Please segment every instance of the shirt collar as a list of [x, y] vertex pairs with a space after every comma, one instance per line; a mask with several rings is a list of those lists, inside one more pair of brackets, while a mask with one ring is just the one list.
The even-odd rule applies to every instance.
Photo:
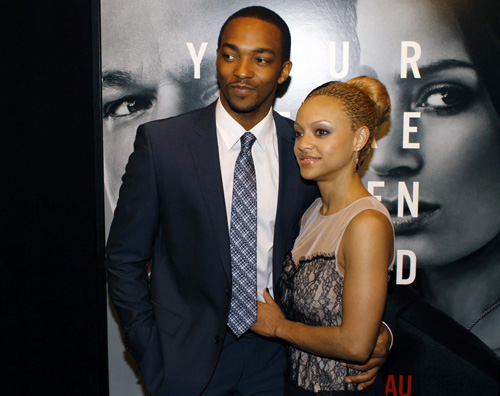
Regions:
[[[229, 150], [239, 141], [241, 137], [246, 131], [237, 121], [233, 119], [223, 106], [219, 98], [216, 105], [216, 122], [217, 128], [222, 138], [227, 149]], [[275, 127], [273, 114], [271, 106], [269, 113], [255, 126], [250, 130], [256, 137], [258, 143], [262, 150], [265, 151], [268, 144], [276, 130]]]

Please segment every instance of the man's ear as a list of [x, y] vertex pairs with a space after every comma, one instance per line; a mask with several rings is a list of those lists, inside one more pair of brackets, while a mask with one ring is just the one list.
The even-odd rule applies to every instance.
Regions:
[[282, 66], [279, 79], [278, 80], [278, 84], [281, 84], [287, 80], [291, 71], [292, 67], [292, 62], [290, 61], [285, 61]]

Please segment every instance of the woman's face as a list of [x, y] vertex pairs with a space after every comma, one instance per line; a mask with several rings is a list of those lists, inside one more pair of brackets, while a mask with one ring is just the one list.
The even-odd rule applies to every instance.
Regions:
[[348, 175], [354, 173], [354, 155], [356, 147], [362, 147], [365, 140], [352, 130], [352, 122], [345, 112], [341, 102], [333, 97], [321, 95], [311, 97], [305, 101], [298, 111], [295, 126], [295, 154], [303, 178], [320, 182], [327, 181], [332, 181], [340, 177], [344, 180], [341, 175]]
[[[385, 187], [374, 188], [374, 195], [380, 195], [391, 211], [396, 229], [398, 249], [409, 249], [416, 253], [419, 266], [435, 266], [452, 262], [473, 252], [484, 245], [500, 231], [500, 119], [463, 45], [462, 34], [450, 11], [436, 6], [436, 2], [407, 0], [395, 2], [391, 0], [360, 0], [358, 6], [358, 31], [361, 47], [361, 63], [373, 67], [377, 78], [385, 84], [390, 94], [392, 106], [390, 133], [378, 141], [369, 169], [362, 180], [368, 186], [369, 182], [385, 181]], [[401, 78], [401, 40], [417, 42], [421, 48], [421, 57], [417, 62], [422, 78], [415, 78], [409, 69], [407, 79]], [[398, 182], [405, 182], [411, 195], [414, 181], [419, 183], [419, 205], [418, 218], [412, 217], [405, 204], [404, 217], [397, 217]], [[418, 132], [409, 134], [411, 143], [420, 143], [420, 149], [403, 148], [403, 112], [419, 112], [421, 117], [411, 119], [411, 125], [418, 127]]]

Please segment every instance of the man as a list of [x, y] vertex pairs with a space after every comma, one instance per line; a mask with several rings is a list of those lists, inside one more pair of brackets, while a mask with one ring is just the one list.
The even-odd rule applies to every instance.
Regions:
[[[215, 1], [185, 0], [181, 2], [170, 2], [162, 0], [146, 0], [124, 4], [122, 0], [102, 0], [101, 5], [103, 100], [104, 178], [106, 197], [106, 216], [108, 227], [117, 202], [119, 189], [128, 159], [133, 149], [133, 144], [138, 126], [152, 120], [174, 116], [212, 103], [218, 96], [215, 66], [215, 47], [219, 30], [227, 16], [248, 4], [246, 0], [236, 0], [231, 2]], [[298, 108], [310, 90], [324, 82], [336, 78], [330, 74], [331, 54], [329, 50], [329, 41], [335, 42], [338, 49], [336, 70], [342, 69], [342, 41], [350, 41], [350, 76], [358, 75], [359, 54], [355, 26], [355, 3], [342, 0], [331, 0], [326, 3], [322, 0], [302, 1], [260, 0], [260, 4], [274, 10], [289, 23], [294, 40], [293, 51], [293, 64], [294, 76], [285, 81], [286, 95], [279, 95], [273, 107], [279, 112], [293, 119]], [[186, 43], [191, 43], [197, 58], [195, 63]], [[200, 71], [197, 78], [194, 65], [200, 61]], [[209, 43], [204, 50], [202, 42]]]
[[[139, 127], [134, 150], [128, 164], [108, 241], [107, 253], [109, 291], [122, 323], [128, 347], [139, 364], [149, 391], [158, 395], [193, 395], [216, 396], [234, 394], [283, 395], [284, 349], [281, 344], [257, 336], [248, 330], [251, 322], [239, 329], [237, 307], [238, 263], [255, 262], [238, 257], [238, 248], [248, 249], [256, 257], [255, 286], [260, 298], [265, 287], [274, 293], [284, 256], [291, 247], [298, 230], [298, 219], [316, 194], [316, 187], [302, 182], [293, 154], [292, 122], [271, 111], [277, 86], [287, 80], [291, 69], [289, 31], [284, 21], [275, 13], [262, 7], [249, 7], [232, 15], [221, 29], [217, 54], [217, 73], [220, 89], [220, 99], [212, 105], [174, 118], [152, 122]], [[257, 214], [249, 220], [237, 216], [247, 216], [253, 206], [232, 205], [242, 200], [239, 190], [256, 190]], [[244, 155], [250, 154], [252, 167], [238, 174], [240, 160], [249, 131], [253, 144]], [[244, 236], [238, 234], [236, 224], [254, 223], [257, 228]], [[146, 264], [152, 258], [152, 271], [149, 279]], [[250, 180], [254, 174], [254, 181], [242, 185], [239, 179]], [[369, 381], [374, 376], [370, 374], [357, 380]], [[255, 193], [247, 193], [245, 198], [255, 199]]]

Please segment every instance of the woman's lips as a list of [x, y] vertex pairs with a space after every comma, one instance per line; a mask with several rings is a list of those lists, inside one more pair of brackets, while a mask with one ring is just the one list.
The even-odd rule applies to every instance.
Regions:
[[300, 163], [300, 165], [305, 166], [312, 165], [321, 159], [319, 157], [309, 156], [301, 156], [299, 157]]
[[421, 228], [438, 214], [440, 209], [439, 205], [423, 201], [419, 201], [418, 206], [418, 217], [413, 217], [405, 205], [404, 217], [397, 217], [398, 207], [398, 200], [384, 200], [383, 203], [387, 208], [391, 215], [396, 234], [417, 233]]

